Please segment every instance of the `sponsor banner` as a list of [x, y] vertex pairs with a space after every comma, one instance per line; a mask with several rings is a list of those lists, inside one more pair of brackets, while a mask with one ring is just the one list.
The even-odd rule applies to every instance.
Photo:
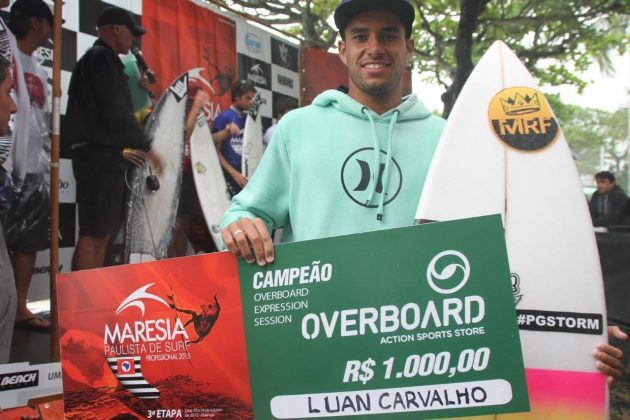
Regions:
[[274, 37], [271, 37], [271, 47], [272, 63], [297, 74], [299, 70], [299, 51], [298, 47], [292, 44]]
[[[258, 92], [260, 96], [262, 101], [259, 107], [259, 115], [264, 119], [265, 118], [271, 119], [273, 116], [273, 96], [271, 91], [261, 88], [257, 88], [257, 92]], [[265, 126], [263, 119], [263, 126]]]
[[156, 74], [158, 80], [152, 90], [157, 93], [164, 91], [173, 81], [183, 73], [196, 68], [202, 68], [197, 76], [190, 79], [190, 83], [197, 81], [197, 85], [191, 84], [187, 88], [202, 88], [209, 94], [212, 101], [211, 109], [204, 109], [207, 119], [212, 120], [231, 104], [230, 87], [236, 76], [236, 54], [235, 50], [236, 34], [234, 22], [192, 2], [186, 1], [155, 0], [143, 2], [142, 24], [147, 28], [147, 34], [143, 36], [143, 56]]
[[254, 83], [256, 87], [270, 90], [272, 86], [272, 78], [271, 65], [268, 63], [239, 53], [238, 58], [239, 80], [248, 80]]
[[27, 362], [22, 363], [8, 364], [0, 365], [0, 411], [10, 408], [23, 406], [27, 405], [30, 400], [37, 398], [48, 397], [62, 394], [61, 363], [54, 363], [31, 365]]
[[280, 66], [273, 64], [271, 67], [271, 71], [272, 89], [275, 91], [291, 97], [298, 98], [300, 93], [299, 90], [299, 75]]
[[271, 37], [269, 33], [262, 29], [252, 25], [241, 19], [237, 19], [236, 22], [237, 27], [236, 29], [237, 33], [236, 50], [239, 54], [243, 54], [267, 63], [271, 63]]
[[59, 203], [75, 203], [76, 199], [76, 185], [72, 168], [72, 161], [68, 159], [60, 159], [59, 164]]
[[525, 310], [517, 309], [517, 321], [519, 329], [524, 330], [554, 332], [559, 332], [594, 335], [602, 335], [604, 327], [604, 321], [601, 314], [545, 311], [537, 310]]
[[529, 411], [529, 406], [520, 343], [512, 294], [501, 217], [497, 215], [471, 219], [282, 245], [277, 246], [275, 264], [264, 268], [239, 262], [239, 268], [255, 418], [304, 418], [397, 413], [412, 418], [424, 417], [433, 418]]
[[[63, 2], [62, 13], [64, 21], [63, 23], [63, 27], [75, 32], [79, 32], [79, 0], [67, 0]], [[84, 3], [89, 3], [89, 1], [84, 1]], [[66, 48], [65, 43], [62, 48]]]
[[64, 405], [67, 418], [110, 418], [122, 415], [131, 415], [148, 418], [167, 413], [172, 417], [252, 418], [252, 410], [236, 259], [227, 252], [61, 274], [58, 278], [58, 297], [61, 350], [64, 386]]
[[348, 86], [348, 76], [347, 69], [337, 54], [331, 53], [313, 48], [302, 48], [302, 55], [301, 64], [302, 69], [301, 76], [301, 86], [302, 88], [300, 102], [302, 106], [309, 105], [316, 96], [327, 89], [335, 89], [341, 85]]
[[91, 47], [97, 39], [96, 35], [87, 34], [89, 33], [77, 32], [77, 61], [81, 58], [86, 51]]
[[[28, 300], [33, 301], [48, 300], [50, 297], [50, 273], [51, 269], [50, 258], [50, 249], [37, 252], [29, 291]], [[58, 255], [58, 272], [67, 272], [71, 270], [71, 264], [73, 252], [73, 248], [69, 247], [60, 247]]]
[[[77, 58], [77, 33], [66, 28], [62, 28], [62, 43], [63, 47], [62, 52], [62, 70], [72, 72]], [[36, 49], [33, 56], [42, 66], [52, 68], [53, 52], [53, 47], [52, 40], [49, 39], [45, 45]]]

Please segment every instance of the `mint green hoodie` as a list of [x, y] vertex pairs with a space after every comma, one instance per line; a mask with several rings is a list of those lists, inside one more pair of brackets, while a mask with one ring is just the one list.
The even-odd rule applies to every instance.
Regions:
[[282, 118], [257, 170], [243, 191], [235, 196], [221, 223], [221, 229], [242, 217], [261, 217], [270, 229], [285, 226], [285, 240], [297, 241], [413, 225], [417, 205], [438, 140], [444, 125], [444, 120], [431, 114], [415, 95], [407, 96], [400, 105], [382, 115], [378, 115], [349, 96], [335, 90], [329, 90], [317, 96], [311, 105], [291, 112]]

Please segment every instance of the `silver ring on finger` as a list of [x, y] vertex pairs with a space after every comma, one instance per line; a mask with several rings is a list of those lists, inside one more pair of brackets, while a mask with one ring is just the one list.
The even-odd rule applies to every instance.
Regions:
[[240, 230], [234, 230], [236, 231], [232, 232], [232, 234], [234, 237], [238, 234], [241, 233], [239, 234], [243, 234], [243, 231], [239, 229]]

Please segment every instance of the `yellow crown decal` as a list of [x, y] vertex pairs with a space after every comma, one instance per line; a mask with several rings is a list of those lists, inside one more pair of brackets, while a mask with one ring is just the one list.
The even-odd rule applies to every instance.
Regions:
[[520, 93], [516, 93], [515, 98], [508, 98], [508, 100], [500, 99], [503, 109], [506, 115], [519, 115], [536, 112], [540, 110], [540, 104], [537, 93], [532, 96], [526, 95], [523, 97]]

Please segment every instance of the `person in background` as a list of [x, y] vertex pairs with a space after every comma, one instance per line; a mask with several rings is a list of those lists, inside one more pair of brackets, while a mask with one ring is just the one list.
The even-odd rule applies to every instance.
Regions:
[[[8, 363], [10, 354], [17, 304], [15, 284], [13, 271], [5, 241], [4, 231], [0, 223], [0, 364]], [[17, 107], [15, 102], [12, 97], [13, 83], [10, 62], [5, 59], [3, 54], [0, 53], [0, 135], [5, 135], [9, 129], [9, 117], [17, 111]], [[4, 1], [0, 1], [0, 7], [6, 7], [8, 4], [8, 0]], [[0, 45], [8, 45], [2, 42], [3, 35], [0, 29]], [[4, 23], [0, 17], [0, 27], [4, 27]]]
[[213, 139], [217, 145], [219, 160], [224, 173], [231, 197], [238, 193], [247, 184], [248, 180], [241, 173], [241, 165], [243, 141], [243, 132], [247, 116], [247, 112], [252, 104], [256, 91], [253, 83], [248, 81], [238, 81], [231, 88], [232, 103], [230, 107], [217, 116], [213, 124]]
[[143, 132], [134, 116], [130, 91], [119, 54], [128, 54], [136, 38], [144, 34], [146, 30], [137, 24], [129, 11], [116, 7], [106, 7], [97, 18], [98, 38], [94, 44], [75, 65], [69, 87], [68, 106], [62, 130], [62, 141], [66, 147], [72, 150], [73, 171], [77, 182], [77, 198], [79, 218], [79, 239], [76, 245], [72, 261], [72, 270], [79, 270], [102, 267], [110, 241], [117, 232], [123, 220], [126, 191], [125, 176], [129, 164], [142, 166], [148, 157], [157, 174], [161, 173], [161, 159], [150, 149], [151, 141]]
[[615, 182], [615, 177], [610, 171], [601, 171], [595, 175], [598, 190], [594, 192], [589, 203], [589, 208], [594, 227], [604, 227], [624, 224], [626, 215], [626, 207], [628, 202], [628, 198], [626, 194]]
[[283, 96], [277, 101], [276, 105], [275, 116], [276, 120], [274, 124], [269, 127], [264, 133], [263, 142], [266, 148], [269, 143], [280, 119], [288, 112], [292, 110], [297, 108], [297, 103], [295, 99], [288, 97]]
[[199, 113], [203, 107], [209, 103], [210, 97], [206, 92], [199, 88], [193, 91], [189, 88], [189, 108], [186, 120], [186, 127], [184, 143], [184, 152], [182, 168], [182, 180], [176, 219], [173, 231], [173, 238], [169, 255], [173, 257], [187, 256], [188, 233], [192, 217], [199, 200], [194, 179], [191, 157], [190, 140]]
[[52, 35], [53, 15], [48, 5], [41, 0], [16, 0], [10, 9], [9, 27], [17, 39], [18, 49], [31, 106], [28, 140], [28, 153], [27, 170], [23, 189], [25, 197], [24, 202], [19, 202], [11, 215], [11, 228], [23, 226], [24, 232], [20, 232], [10, 246], [16, 284], [17, 302], [16, 326], [34, 330], [49, 330], [50, 322], [46, 319], [35, 316], [27, 307], [27, 295], [36, 261], [37, 252], [48, 248], [50, 242], [49, 201], [49, 150], [50, 146], [49, 123], [50, 119], [46, 95], [47, 73], [33, 57], [34, 50], [46, 44]]

